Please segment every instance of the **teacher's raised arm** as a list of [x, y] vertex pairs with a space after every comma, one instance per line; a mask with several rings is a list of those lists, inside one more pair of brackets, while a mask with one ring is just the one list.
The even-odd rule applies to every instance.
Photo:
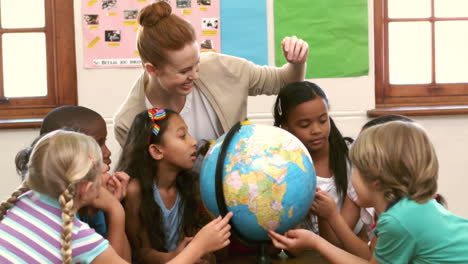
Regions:
[[282, 46], [283, 54], [285, 58], [288, 63], [283, 66], [287, 74], [285, 74], [286, 78], [292, 78], [285, 81], [289, 82], [300, 81], [304, 80], [306, 68], [306, 62], [308, 55], [309, 47], [307, 42], [294, 36], [290, 37], [285, 37], [282, 42]]
[[143, 65], [144, 71], [134, 84], [132, 89], [114, 117], [115, 136], [121, 146], [125, 143], [129, 127], [137, 114], [146, 109], [156, 107], [171, 109], [179, 113], [186, 123], [190, 133], [197, 141], [216, 139], [229, 129], [237, 122], [245, 119], [247, 115], [247, 97], [262, 94], [277, 94], [282, 87], [288, 83], [303, 80], [308, 52], [308, 43], [296, 37], [286, 37], [282, 42], [284, 55], [288, 63], [281, 67], [260, 66], [242, 58], [211, 52], [200, 53], [200, 45], [196, 38], [195, 30], [189, 22], [173, 13], [170, 5], [163, 1], [150, 4], [139, 11], [138, 20], [140, 26], [137, 39], [137, 46]]

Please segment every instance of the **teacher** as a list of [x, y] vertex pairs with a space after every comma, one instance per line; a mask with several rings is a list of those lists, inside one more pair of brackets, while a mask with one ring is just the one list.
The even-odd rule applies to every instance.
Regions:
[[212, 52], [200, 53], [199, 47], [193, 26], [187, 21], [172, 13], [171, 6], [164, 1], [159, 1], [141, 9], [138, 16], [140, 26], [137, 39], [137, 46], [145, 70], [135, 83], [132, 89], [114, 118], [115, 137], [122, 147], [125, 143], [129, 129], [135, 116], [142, 111], [149, 108], [158, 107], [168, 108], [178, 112], [186, 122], [190, 133], [197, 141], [204, 139], [209, 140], [217, 138], [227, 131], [237, 122], [245, 119], [247, 115], [247, 100], [248, 96], [277, 94], [282, 87], [291, 82], [302, 81], [304, 77], [308, 52], [308, 44], [304, 41], [295, 37], [286, 37], [282, 42], [283, 53], [288, 63], [281, 67], [260, 66], [244, 59]]

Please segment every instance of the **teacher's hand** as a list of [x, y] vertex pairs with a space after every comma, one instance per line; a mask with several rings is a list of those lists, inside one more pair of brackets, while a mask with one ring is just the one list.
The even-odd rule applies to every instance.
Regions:
[[290, 37], [285, 37], [282, 42], [282, 48], [284, 56], [288, 63], [295, 64], [303, 64], [306, 62], [308, 55], [309, 47], [307, 42], [294, 36]]

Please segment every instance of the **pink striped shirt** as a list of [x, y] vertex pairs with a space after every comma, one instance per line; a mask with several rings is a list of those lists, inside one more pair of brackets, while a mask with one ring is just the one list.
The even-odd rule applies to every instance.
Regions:
[[[30, 264], [39, 263], [62, 263], [61, 247], [60, 240], [62, 229], [62, 225], [61, 210], [57, 200], [49, 196], [35, 192], [29, 191], [22, 195], [17, 202], [6, 214], [4, 218], [0, 223], [0, 263], [26, 263]], [[73, 223], [72, 236], [72, 263], [90, 263], [109, 246], [108, 241], [98, 234], [85, 223], [75, 219]]]

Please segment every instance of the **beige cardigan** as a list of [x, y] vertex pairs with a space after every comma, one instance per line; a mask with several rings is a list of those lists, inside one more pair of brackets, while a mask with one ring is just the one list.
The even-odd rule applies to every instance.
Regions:
[[[267, 95], [277, 94], [281, 87], [285, 86], [285, 80], [293, 78], [289, 76], [285, 76], [285, 71], [281, 68], [266, 66], [260, 66], [256, 65], [251, 62], [241, 58], [215, 53], [209, 52], [201, 54], [200, 63], [199, 78], [194, 81], [194, 85], [205, 95], [216, 113], [222, 126], [224, 132], [228, 131], [236, 122], [245, 120], [247, 113], [247, 100], [248, 96], [253, 96], [262, 94]], [[120, 145], [123, 146], [126, 140], [128, 132], [135, 116], [145, 109], [146, 111], [144, 86], [146, 75], [144, 72], [135, 83], [132, 89], [114, 117], [114, 128], [115, 136]]]

